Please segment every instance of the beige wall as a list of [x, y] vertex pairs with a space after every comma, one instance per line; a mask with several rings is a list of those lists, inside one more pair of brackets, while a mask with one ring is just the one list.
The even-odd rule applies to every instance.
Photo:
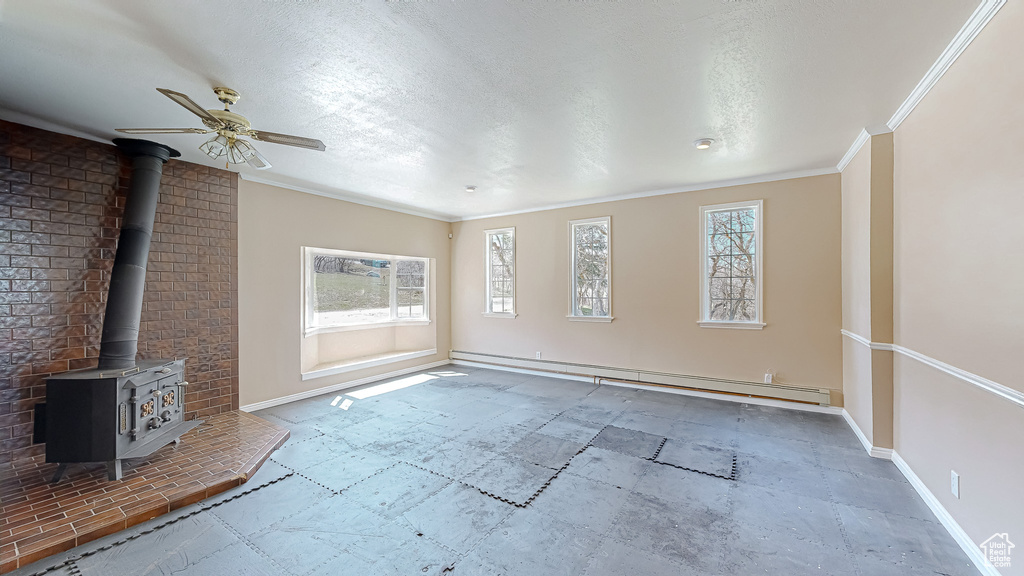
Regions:
[[[419, 352], [436, 348], [436, 332], [437, 322], [432, 322], [428, 325], [387, 326], [365, 329], [333, 331], [316, 334], [303, 338], [302, 361], [302, 372], [306, 372], [330, 367], [336, 365], [402, 353]], [[430, 311], [436, 307], [436, 299], [431, 288], [430, 293]]]
[[[1021, 217], [1024, 212], [1024, 109], [1021, 105], [1024, 76], [1016, 55], [1024, 54], [1024, 3], [1007, 3], [895, 133], [895, 343], [1023, 392], [1020, 356], [1024, 346], [1024, 265], [1024, 228]], [[908, 357], [899, 357], [895, 368], [895, 448], [976, 543], [999, 531], [1024, 536], [1024, 499], [1019, 491], [1024, 473], [1024, 408]], [[950, 496], [949, 481], [951, 468], [961, 474], [962, 498], [958, 502]]]
[[[782, 383], [835, 389], [837, 402], [841, 388], [840, 185], [838, 174], [669, 195], [454, 223], [452, 317], [453, 349], [531, 358], [540, 350], [544, 359], [760, 382], [766, 369], [773, 369]], [[704, 205], [764, 198], [764, 331], [699, 328], [699, 207]], [[568, 220], [611, 215], [612, 239], [612, 313], [615, 319], [611, 324], [568, 321]], [[484, 318], [484, 229], [516, 226], [517, 319]]]
[[843, 388], [844, 408], [855, 422], [870, 443], [874, 445], [873, 429], [874, 421], [873, 415], [874, 411], [871, 381], [872, 374], [871, 349], [867, 346], [850, 338], [843, 338]]
[[[240, 404], [246, 405], [447, 358], [450, 341], [450, 224], [438, 221], [350, 203], [242, 180], [239, 184], [239, 304]], [[301, 380], [302, 303], [302, 246], [306, 246], [433, 258], [432, 318], [438, 353], [432, 356], [305, 381]], [[395, 335], [377, 340], [395, 341]], [[403, 341], [402, 346], [415, 344]]]
[[[871, 262], [870, 245], [871, 223], [871, 139], [867, 140], [841, 174], [842, 220], [841, 248], [842, 256], [842, 328], [870, 340], [871, 328]], [[873, 445], [873, 408], [871, 378], [871, 349], [849, 338], [843, 338], [843, 381], [844, 407], [869, 441]]]
[[871, 274], [870, 243], [871, 221], [870, 205], [871, 183], [871, 140], [869, 139], [843, 171], [841, 177], [842, 211], [842, 324], [844, 329], [870, 339], [871, 335]]
[[[1021, 491], [1021, 480], [1024, 476], [1024, 451], [1020, 445], [1024, 435], [1024, 409], [991, 393], [965, 383], [958, 378], [902, 355], [895, 355], [895, 429], [896, 451], [904, 460], [975, 543], [979, 544], [997, 532], [1008, 533], [1020, 551], [1020, 535], [1024, 535], [1024, 496]], [[961, 499], [952, 496], [949, 484], [951, 469], [960, 474]], [[1016, 570], [1001, 569], [1004, 576], [1024, 573], [1019, 567], [1020, 557], [1013, 553]]]
[[[842, 199], [842, 300], [844, 329], [864, 339], [887, 343], [892, 341], [893, 302], [893, 134], [872, 135], [844, 170], [841, 177]], [[846, 409], [871, 445], [880, 448], [892, 448], [892, 350], [872, 350], [857, 340], [846, 338], [843, 359], [843, 386]]]

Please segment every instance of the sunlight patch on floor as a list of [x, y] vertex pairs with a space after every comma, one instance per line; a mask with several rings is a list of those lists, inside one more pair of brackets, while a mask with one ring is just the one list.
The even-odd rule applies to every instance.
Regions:
[[348, 396], [361, 400], [419, 384], [439, 378], [429, 374], [419, 374], [373, 386], [353, 392], [347, 393]]

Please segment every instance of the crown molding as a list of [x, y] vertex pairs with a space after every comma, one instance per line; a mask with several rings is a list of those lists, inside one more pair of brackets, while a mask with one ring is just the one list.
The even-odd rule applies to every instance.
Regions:
[[848, 150], [837, 165], [837, 170], [842, 173], [871, 136], [895, 131], [921, 101], [1000, 9], [1007, 0], [982, 0], [982, 2], [917, 85], [885, 125], [861, 130]]
[[838, 170], [834, 167], [812, 169], [786, 172], [743, 178], [724, 180], [664, 189], [597, 198], [557, 204], [534, 208], [475, 216], [456, 218], [452, 222], [476, 220], [524, 214], [627, 200], [644, 198], [681, 193], [717, 189], [735, 186], [764, 183], [833, 174], [837, 174]]
[[843, 172], [861, 149], [870, 139], [870, 135], [866, 129], [862, 129], [846, 153], [839, 162], [836, 168], [838, 172]]
[[280, 182], [245, 173], [239, 172], [239, 177], [243, 180], [291, 190], [370, 207], [421, 217], [444, 222], [451, 222], [455, 221], [452, 217], [430, 212], [421, 211], [399, 205], [382, 202], [376, 202], [359, 196], [335, 192], [328, 192], [294, 184]]
[[886, 124], [893, 132], [909, 115], [944, 74], [1006, 2], [1006, 0], [983, 0], [982, 2], [907, 98]]
[[880, 125], [862, 129], [849, 149], [837, 165], [837, 171], [841, 173], [855, 157], [860, 151], [865, 144], [869, 141], [871, 137], [889, 133], [892, 132], [884, 125]]

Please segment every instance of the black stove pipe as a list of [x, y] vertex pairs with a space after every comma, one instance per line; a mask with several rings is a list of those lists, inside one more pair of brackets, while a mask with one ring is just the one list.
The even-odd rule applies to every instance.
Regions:
[[159, 193], [163, 165], [169, 158], [181, 156], [176, 150], [151, 141], [119, 138], [112, 141], [122, 153], [132, 158], [131, 183], [126, 202], [110, 283], [103, 326], [98, 369], [130, 368], [135, 367], [147, 264]]

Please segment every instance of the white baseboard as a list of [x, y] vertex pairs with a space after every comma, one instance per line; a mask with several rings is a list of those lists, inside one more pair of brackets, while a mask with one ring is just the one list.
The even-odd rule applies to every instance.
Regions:
[[767, 383], [733, 380], [718, 378], [606, 366], [524, 358], [511, 356], [453, 350], [448, 353], [450, 359], [539, 371], [549, 374], [562, 374], [641, 385], [660, 385], [677, 389], [696, 390], [705, 392], [734, 394], [744, 398], [756, 397], [829, 407], [831, 394], [829, 389], [807, 387], [776, 383]]
[[537, 370], [528, 369], [464, 360], [455, 359], [450, 361], [452, 365], [461, 365], [493, 370], [554, 378], [583, 382], [593, 382], [596, 380], [592, 377]]
[[634, 384], [615, 381], [607, 381], [599, 378], [602, 384], [628, 388], [647, 390], [672, 394], [711, 399], [732, 402], [810, 412], [839, 415], [842, 411], [841, 407], [824, 406], [764, 398], [737, 396], [729, 394], [682, 389], [639, 384]]
[[841, 412], [844, 419], [853, 431], [867, 452], [871, 457], [889, 460], [892, 459], [893, 450], [888, 448], [875, 447], [867, 438], [863, 432], [845, 408]]
[[985, 576], [1001, 576], [999, 571], [986, 559], [980, 547], [974, 543], [971, 539], [923, 482], [914, 472], [909, 465], [897, 452], [893, 451], [890, 458], [893, 462], [945, 528], [978, 569]]
[[874, 447], [846, 409], [842, 409], [842, 415], [844, 419], [853, 431], [867, 452], [870, 454], [871, 450]]
[[449, 364], [449, 359], [434, 362], [350, 381], [343, 382], [324, 387], [247, 405], [240, 406], [240, 411], [251, 412], [317, 396], [324, 394], [396, 377]]
[[871, 457], [883, 459], [887, 460], [891, 460], [894, 452], [893, 449], [874, 447], [868, 452]]
[[450, 362], [455, 365], [463, 365], [510, 372], [583, 382], [590, 382], [621, 387], [654, 391], [681, 395], [780, 408], [802, 411], [830, 414], [841, 414], [842, 409], [838, 407], [825, 406], [751, 397], [736, 396], [711, 392], [703, 392], [699, 391], [605, 380], [600, 377], [584, 376], [541, 370], [535, 370], [456, 359]]

